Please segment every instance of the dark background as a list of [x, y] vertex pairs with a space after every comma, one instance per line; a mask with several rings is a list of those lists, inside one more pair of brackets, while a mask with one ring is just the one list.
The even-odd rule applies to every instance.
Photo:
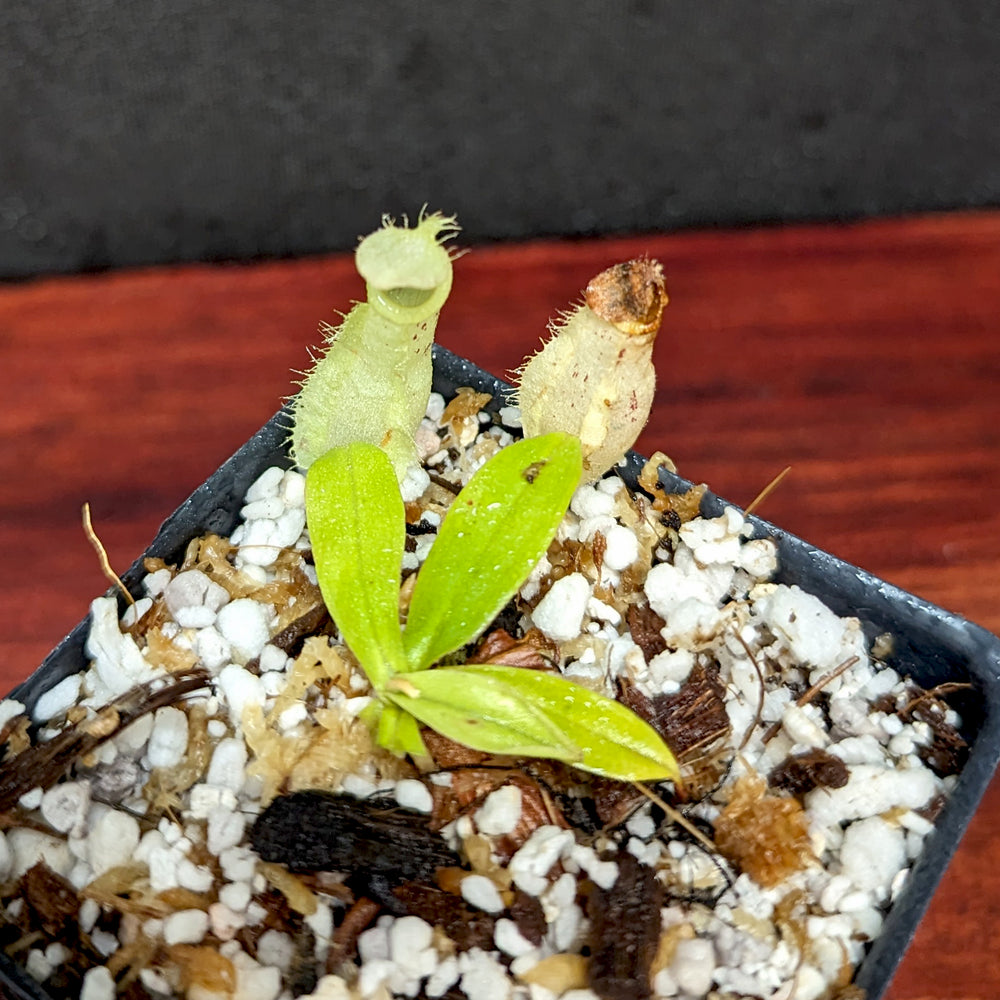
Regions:
[[559, 0], [523, 2], [306, 2], [177, 0], [165, 3], [112, 0], [8, 0], [0, 5], [0, 278], [171, 261], [298, 255], [350, 247], [384, 212], [416, 214], [422, 204], [458, 214], [468, 242], [552, 234], [643, 231], [806, 218], [842, 218], [1000, 204], [1000, 4], [980, 0], [704, 2]]

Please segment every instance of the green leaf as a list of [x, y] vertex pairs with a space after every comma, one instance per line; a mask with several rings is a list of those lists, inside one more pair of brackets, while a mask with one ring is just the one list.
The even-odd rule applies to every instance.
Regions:
[[385, 690], [385, 698], [440, 733], [460, 743], [485, 752], [511, 755], [545, 757], [571, 762], [581, 759], [580, 749], [569, 740], [543, 711], [502, 679], [472, 674], [461, 668], [438, 668], [392, 677]]
[[408, 754], [417, 757], [428, 757], [428, 752], [421, 735], [417, 721], [413, 715], [407, 713], [397, 705], [392, 703], [385, 703], [378, 721], [377, 742], [388, 750], [401, 756]]
[[576, 437], [560, 432], [516, 442], [497, 453], [477, 472], [452, 503], [417, 578], [402, 639], [409, 670], [423, 670], [451, 652], [478, 637], [523, 583], [553, 538], [578, 483], [582, 466], [580, 442]]
[[329, 451], [309, 467], [306, 480], [306, 514], [319, 585], [326, 604], [344, 640], [358, 660], [376, 690], [380, 689], [392, 673], [405, 669], [398, 609], [402, 557], [405, 543], [405, 512], [395, 473], [387, 456], [374, 445], [359, 442]]
[[431, 670], [392, 678], [385, 696], [445, 736], [484, 752], [556, 758], [595, 774], [626, 781], [654, 781], [680, 778], [677, 760], [655, 730], [624, 705], [551, 673], [501, 665], [485, 664]]

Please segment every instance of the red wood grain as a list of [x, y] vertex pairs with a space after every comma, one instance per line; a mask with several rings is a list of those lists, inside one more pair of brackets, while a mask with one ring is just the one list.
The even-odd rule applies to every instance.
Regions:
[[[454, 291], [439, 325], [439, 342], [500, 375], [536, 346], [550, 315], [574, 300], [591, 276], [612, 262], [645, 253], [664, 262], [671, 298], [656, 351], [659, 380], [655, 409], [638, 447], [668, 452], [685, 475], [744, 505], [786, 464], [794, 469], [760, 513], [829, 551], [998, 632], [1000, 626], [1000, 213], [973, 213], [842, 225], [805, 226], [480, 248], [459, 259]], [[28, 673], [106, 586], [79, 526], [79, 506], [87, 499], [114, 566], [124, 567], [146, 546], [160, 520], [266, 419], [293, 388], [291, 370], [305, 366], [317, 325], [363, 292], [348, 257], [241, 266], [193, 266], [44, 280], [0, 288], [0, 685], [5, 690]], [[890, 991], [890, 1000], [951, 999], [1000, 996], [1000, 833], [1000, 786], [992, 787]]]

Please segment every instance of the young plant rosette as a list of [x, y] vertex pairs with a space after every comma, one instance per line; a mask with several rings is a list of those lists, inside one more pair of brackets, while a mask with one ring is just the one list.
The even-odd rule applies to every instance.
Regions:
[[510, 444], [495, 455], [473, 476], [452, 503], [415, 583], [404, 628], [399, 626], [399, 590], [405, 539], [404, 505], [390, 461], [381, 449], [361, 442], [329, 451], [308, 469], [306, 485], [307, 520], [320, 589], [342, 637], [369, 678], [376, 698], [365, 714], [381, 745], [399, 754], [427, 757], [419, 723], [473, 749], [497, 754], [553, 758], [602, 776], [634, 781], [680, 780], [676, 760], [657, 732], [625, 706], [550, 672], [492, 663], [436, 666], [443, 658], [477, 639], [521, 586], [554, 537], [579, 479], [581, 468], [580, 440], [568, 434], [555, 433]]

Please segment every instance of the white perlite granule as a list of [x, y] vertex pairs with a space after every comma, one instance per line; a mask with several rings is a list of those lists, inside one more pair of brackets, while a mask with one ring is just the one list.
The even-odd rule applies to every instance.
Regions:
[[[370, 758], [361, 715], [373, 699], [367, 681], [333, 635], [308, 638], [301, 654], [278, 635], [316, 600], [306, 527], [303, 475], [273, 467], [250, 486], [229, 555], [153, 570], [144, 580], [145, 599], [120, 621], [114, 600], [99, 597], [92, 606], [87, 669], [58, 682], [35, 703], [33, 716], [49, 739], [61, 730], [67, 710], [88, 716], [134, 686], [197, 665], [211, 677], [206, 689], [137, 721], [104, 745], [80, 771], [49, 787], [24, 788], [20, 804], [59, 836], [24, 827], [0, 832], [0, 880], [16, 881], [41, 861], [78, 891], [117, 871], [135, 873], [134, 891], [169, 900], [137, 918], [82, 896], [78, 923], [106, 962], [144, 934], [162, 957], [208, 948], [225, 963], [233, 1000], [377, 1000], [459, 992], [471, 1000], [600, 1000], [600, 990], [580, 985], [597, 893], [612, 893], [634, 858], [670, 888], [653, 926], [669, 936], [669, 956], [650, 981], [654, 998], [819, 1000], [863, 954], [934, 826], [922, 813], [951, 787], [919, 757], [935, 737], [927, 723], [898, 711], [908, 700], [906, 680], [871, 660], [858, 620], [839, 617], [799, 587], [773, 583], [777, 550], [730, 507], [717, 517], [690, 519], [671, 535], [645, 505], [640, 511], [616, 476], [577, 489], [554, 542], [520, 591], [518, 637], [533, 629], [558, 646], [554, 670], [612, 697], [625, 685], [648, 698], [674, 694], [710, 672], [723, 697], [729, 732], [704, 758], [718, 765], [708, 792], [687, 811], [709, 831], [719, 823], [738, 779], [772, 770], [806, 751], [826, 754], [846, 769], [841, 787], [818, 786], [799, 795], [813, 859], [768, 885], [706, 850], [640, 797], [613, 821], [580, 831], [565, 828], [566, 788], [558, 795], [523, 770], [507, 784], [492, 761], [474, 778], [461, 767], [430, 772]], [[347, 911], [340, 873], [288, 876], [257, 858], [248, 841], [257, 814], [284, 787], [322, 787], [408, 812], [416, 825], [433, 820], [450, 794], [468, 797], [440, 832], [467, 867], [440, 884], [487, 930], [461, 947], [421, 916], [381, 912], [357, 937], [357, 970], [327, 970], [327, 957]], [[434, 476], [459, 486], [511, 436], [480, 413], [478, 439], [455, 438], [438, 423], [446, 402], [434, 393], [416, 443]], [[431, 549], [451, 494], [415, 466], [403, 483], [413, 533], [406, 566], [416, 570]], [[39, 942], [26, 949], [27, 970], [42, 983], [75, 959], [63, 942]], [[169, 959], [138, 974], [151, 994], [181, 997], [188, 972]], [[113, 1000], [116, 982], [102, 964], [82, 976], [82, 1000]], [[637, 606], [654, 615], [655, 650], [626, 624]], [[280, 929], [262, 904], [274, 897], [293, 915]], [[789, 935], [782, 904], [797, 899], [797, 933]], [[0, 725], [18, 717], [23, 705], [0, 701]], [[800, 694], [851, 660], [804, 705]], [[25, 910], [25, 899], [1, 901], [10, 920]], [[500, 411], [503, 427], [520, 426], [515, 406]], [[277, 602], [294, 578], [298, 607]], [[203, 1000], [222, 995], [191, 986], [186, 996]], [[313, 972], [311, 986], [293, 986], [304, 967]], [[156, 644], [138, 627], [155, 620]]]

